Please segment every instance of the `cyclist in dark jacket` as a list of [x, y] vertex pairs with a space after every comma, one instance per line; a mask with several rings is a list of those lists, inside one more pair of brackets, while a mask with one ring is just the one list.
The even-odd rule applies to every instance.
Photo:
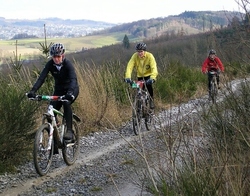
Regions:
[[37, 90], [41, 87], [45, 80], [49, 72], [51, 73], [54, 79], [54, 91], [53, 95], [61, 96], [65, 95], [65, 99], [69, 102], [51, 102], [54, 108], [58, 110], [63, 106], [67, 129], [66, 133], [64, 137], [65, 140], [70, 140], [73, 138], [72, 125], [72, 110], [71, 105], [76, 99], [79, 93], [79, 88], [77, 78], [74, 67], [70, 61], [66, 59], [64, 54], [65, 50], [64, 46], [60, 43], [55, 43], [50, 49], [50, 55], [53, 58], [47, 62], [39, 77], [28, 94], [28, 98], [32, 98], [36, 96], [35, 94]]

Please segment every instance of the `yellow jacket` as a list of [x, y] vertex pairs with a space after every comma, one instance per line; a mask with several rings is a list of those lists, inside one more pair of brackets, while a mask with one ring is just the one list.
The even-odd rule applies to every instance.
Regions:
[[154, 57], [152, 53], [145, 51], [144, 57], [142, 58], [139, 57], [137, 53], [137, 52], [133, 54], [127, 65], [125, 76], [125, 78], [131, 78], [131, 75], [134, 68], [136, 69], [137, 73], [137, 77], [145, 77], [150, 76], [150, 79], [152, 79], [156, 80], [156, 78], [158, 74], [157, 65]]

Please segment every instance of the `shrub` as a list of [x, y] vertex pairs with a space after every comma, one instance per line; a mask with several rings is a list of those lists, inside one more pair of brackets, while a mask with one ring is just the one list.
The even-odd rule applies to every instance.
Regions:
[[34, 115], [37, 107], [24, 99], [27, 99], [24, 93], [26, 92], [23, 88], [17, 85], [8, 83], [5, 79], [0, 82], [0, 95], [1, 93], [0, 106], [1, 115], [0, 122], [0, 154], [1, 158], [0, 163], [0, 172], [13, 171], [14, 167], [18, 165], [25, 160], [26, 160], [30, 152], [31, 143], [34, 136], [34, 131], [35, 120]]

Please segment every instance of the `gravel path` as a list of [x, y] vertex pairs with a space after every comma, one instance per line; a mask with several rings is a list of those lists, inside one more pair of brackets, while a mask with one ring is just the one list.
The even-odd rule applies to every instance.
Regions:
[[[72, 195], [103, 196], [131, 196], [142, 195], [149, 196], [150, 194], [145, 192], [144, 187], [139, 187], [140, 181], [142, 176], [137, 172], [136, 168], [142, 167], [143, 163], [141, 164], [139, 154], [130, 146], [135, 146], [135, 149], [142, 153], [142, 147], [140, 137], [133, 134], [131, 123], [126, 123], [128, 124], [119, 130], [107, 130], [95, 133], [81, 139], [80, 155], [76, 163], [71, 166], [67, 166], [64, 162], [61, 154], [57, 155], [53, 158], [52, 166], [49, 172], [46, 176], [40, 177], [36, 172], [34, 168], [33, 162], [28, 163], [20, 168], [18, 174], [1, 176], [0, 179], [1, 188], [0, 186], [1, 195], [21, 196], [36, 195], [42, 196], [49, 195]], [[159, 151], [160, 140], [158, 138], [157, 131], [145, 131], [141, 134], [144, 148], [152, 149], [156, 147]], [[185, 117], [179, 114], [180, 107], [171, 109], [172, 120], [176, 119], [173, 114], [177, 114], [179, 119]], [[186, 115], [190, 108], [190, 103], [183, 106], [181, 110], [185, 111]], [[165, 117], [169, 114], [158, 114]], [[162, 124], [167, 123], [163, 119]]]
[[138, 137], [133, 134], [129, 124], [120, 130], [107, 130], [88, 135], [88, 136], [81, 139], [80, 155], [75, 164], [71, 166], [67, 166], [64, 162], [61, 154], [54, 156], [52, 165], [50, 170], [46, 176], [40, 177], [36, 172], [34, 168], [33, 162], [28, 163], [18, 169], [18, 174], [0, 175], [0, 195], [9, 195], [14, 196], [18, 195], [22, 196], [31, 195], [90, 195], [88, 196], [95, 195], [135, 195], [141, 190], [133, 184], [133, 171], [131, 165], [126, 163], [126, 159], [130, 157], [135, 158], [137, 154], [129, 145], [130, 142], [136, 142]]
[[[159, 140], [159, 132], [155, 130], [141, 133], [141, 137], [133, 135], [131, 123], [129, 121], [126, 125], [118, 130], [104, 130], [81, 138], [80, 155], [75, 164], [71, 166], [67, 166], [64, 162], [61, 154], [54, 156], [52, 165], [50, 170], [46, 176], [40, 177], [36, 172], [32, 161], [18, 168], [18, 174], [8, 174], [0, 176], [0, 195], [9, 196], [24, 196], [37, 195], [41, 196], [56, 195], [68, 195], [73, 196], [77, 195], [96, 196], [135, 196], [140, 195], [147, 196], [151, 196], [141, 184], [143, 178], [138, 168], [144, 166], [138, 154], [143, 152], [142, 143], [145, 149], [152, 149], [157, 148], [158, 151], [161, 144], [161, 140]], [[207, 104], [207, 96], [202, 99], [192, 100], [187, 103], [163, 112], [156, 115], [160, 122], [158, 128], [181, 120], [193, 122], [194, 116], [198, 117], [199, 110]], [[139, 151], [137, 153], [135, 149]]]

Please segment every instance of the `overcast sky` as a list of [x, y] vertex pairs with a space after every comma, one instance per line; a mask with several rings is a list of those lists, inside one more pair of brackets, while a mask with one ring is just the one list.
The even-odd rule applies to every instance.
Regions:
[[8, 19], [35, 19], [52, 17], [56, 17], [64, 19], [86, 19], [98, 21], [103, 21], [113, 23], [123, 23], [137, 21], [143, 19], [147, 19], [161, 17], [166, 17], [170, 15], [177, 15], [186, 11], [217, 11], [221, 10], [234, 11], [241, 11], [237, 3], [238, 0], [151, 0], [144, 1], [138, 0], [67, 0], [0, 0], [0, 17], [4, 17]]

